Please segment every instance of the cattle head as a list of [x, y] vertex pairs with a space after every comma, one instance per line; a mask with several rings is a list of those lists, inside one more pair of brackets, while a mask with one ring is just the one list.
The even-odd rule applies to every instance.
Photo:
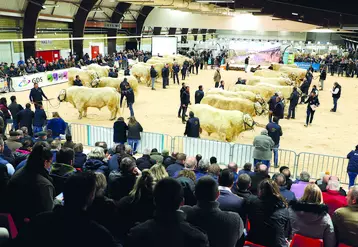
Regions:
[[99, 85], [100, 79], [96, 78], [94, 79], [90, 82], [90, 86], [93, 88], [97, 88]]
[[248, 114], [244, 114], [243, 117], [244, 129], [246, 130], [250, 130], [254, 128], [255, 122], [253, 118]]
[[59, 94], [58, 99], [61, 103], [62, 102], [66, 100], [66, 90], [64, 89], [62, 89]]
[[256, 115], [260, 116], [261, 115], [264, 113], [263, 106], [261, 103], [257, 102], [255, 102], [254, 105], [254, 107]]
[[264, 104], [265, 102], [265, 101], [261, 95], [260, 94], [256, 94], [256, 98], [255, 96], [257, 102], [260, 102], [258, 103]]

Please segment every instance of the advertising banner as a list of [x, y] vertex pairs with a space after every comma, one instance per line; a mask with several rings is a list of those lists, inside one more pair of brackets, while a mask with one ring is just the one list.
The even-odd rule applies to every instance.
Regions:
[[320, 64], [318, 63], [301, 62], [300, 62], [295, 62], [295, 63], [299, 68], [306, 69], [306, 70], [310, 68], [310, 66], [312, 66], [314, 70], [315, 71], [319, 71], [320, 69]]
[[274, 62], [278, 63], [280, 59], [281, 55], [281, 51], [280, 46], [275, 45], [275, 46], [271, 45], [271, 46], [258, 47], [254, 46], [251, 47], [244, 50], [245, 49], [235, 50], [230, 50], [229, 54], [229, 59], [230, 63], [239, 64], [244, 64], [244, 61], [247, 56], [250, 56], [250, 64], [253, 64], [268, 65]]
[[12, 85], [16, 92], [17, 91], [22, 91], [29, 90], [34, 87], [33, 86], [33, 85], [36, 81], [38, 83], [40, 87], [42, 87], [56, 84], [63, 83], [68, 81], [68, 69], [64, 69], [62, 70], [50, 71], [41, 73], [31, 74], [18, 77], [13, 77], [12, 80]]

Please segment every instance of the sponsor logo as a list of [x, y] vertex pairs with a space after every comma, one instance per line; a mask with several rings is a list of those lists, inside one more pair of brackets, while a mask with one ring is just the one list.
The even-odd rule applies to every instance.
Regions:
[[48, 73], [50, 74], [47, 74], [47, 79], [49, 82], [53, 82], [53, 77], [52, 73]]
[[43, 82], [43, 81], [42, 77], [38, 77], [34, 78], [30, 81], [33, 83], [38, 83]]
[[30, 84], [31, 80], [27, 79], [25, 78], [27, 77], [23, 77], [23, 78], [18, 85], [20, 87], [25, 87]]

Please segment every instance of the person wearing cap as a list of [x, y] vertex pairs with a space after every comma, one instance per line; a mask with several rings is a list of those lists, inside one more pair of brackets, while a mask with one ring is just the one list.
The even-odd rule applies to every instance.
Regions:
[[266, 165], [268, 170], [270, 166], [270, 162], [272, 158], [272, 150], [275, 144], [271, 137], [269, 136], [268, 135], [268, 131], [265, 129], [263, 129], [260, 135], [255, 137], [253, 143], [254, 149], [253, 153], [254, 163], [255, 167], [258, 162], [260, 162]]
[[307, 107], [307, 114], [305, 127], [308, 127], [308, 124], [312, 124], [313, 119], [316, 109], [320, 104], [318, 97], [316, 95], [315, 91], [312, 91], [311, 94], [305, 103], [308, 104]]
[[35, 135], [37, 133], [43, 131], [43, 127], [46, 125], [47, 117], [47, 116], [43, 108], [43, 107], [42, 103], [38, 103], [38, 107], [35, 110], [33, 122], [33, 131]]
[[5, 143], [11, 151], [11, 152], [15, 152], [17, 148], [18, 149], [22, 147], [22, 145], [20, 141], [20, 134], [18, 132], [14, 131], [10, 131], [10, 135], [5, 142]]
[[38, 132], [34, 135], [38, 138], [36, 139], [35, 140], [35, 144], [36, 142], [40, 142], [42, 141], [47, 142], [47, 132], [43, 131], [39, 132]]
[[47, 96], [44, 94], [43, 90], [39, 87], [37, 81], [36, 83], [35, 81], [34, 86], [31, 90], [29, 96], [29, 100], [30, 98], [31, 103], [35, 104], [35, 107], [37, 107], [38, 103], [42, 103], [44, 97], [47, 101], [48, 100]]

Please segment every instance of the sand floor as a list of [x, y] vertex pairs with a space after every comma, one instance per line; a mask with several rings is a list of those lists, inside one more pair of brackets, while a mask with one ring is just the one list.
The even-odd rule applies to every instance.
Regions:
[[[299, 105], [296, 111], [296, 120], [280, 120], [283, 131], [280, 148], [293, 150], [297, 152], [309, 152], [344, 156], [358, 144], [357, 135], [358, 131], [358, 106], [357, 102], [358, 88], [358, 79], [345, 78], [328, 75], [325, 84], [325, 90], [320, 92], [319, 97], [321, 104], [316, 113], [312, 126], [304, 127], [304, 123], [306, 115], [306, 105]], [[164, 91], [159, 83], [155, 84], [158, 90], [154, 91], [142, 84], [139, 88], [139, 94], [134, 105], [135, 116], [142, 125], [145, 131], [163, 133], [173, 136], [182, 136], [185, 127], [177, 117], [180, 85], [174, 85], [171, 78], [169, 88]], [[42, 88], [46, 95], [54, 100], [50, 101], [54, 107], [48, 106], [47, 112], [58, 111], [65, 120], [71, 123], [80, 123], [111, 127], [114, 123], [109, 120], [110, 115], [108, 109], [104, 108], [100, 111], [94, 108], [88, 108], [88, 118], [78, 119], [78, 112], [70, 103], [61, 103], [58, 109], [55, 108], [58, 104], [57, 97], [60, 90], [68, 87], [67, 83]], [[194, 93], [199, 85], [203, 85], [205, 91], [212, 87], [214, 70], [201, 70], [198, 75], [192, 75], [184, 81], [191, 87], [191, 99], [194, 103]], [[233, 87], [238, 77], [249, 78], [253, 74], [234, 71], [222, 71], [222, 77], [226, 84], [226, 88]], [[342, 96], [338, 103], [338, 110], [335, 114], [330, 112], [333, 102], [329, 90], [335, 81], [339, 82], [342, 86]], [[243, 132], [235, 142], [246, 144], [252, 144], [253, 138], [260, 133], [261, 127], [256, 127], [254, 131]], [[16, 94], [19, 103], [24, 104], [29, 102], [28, 96], [29, 91], [10, 93], [4, 95], [9, 100], [11, 95]], [[261, 116], [254, 119], [261, 124], [267, 124], [267, 116]], [[125, 108], [123, 114], [125, 118], [129, 116], [129, 110]], [[316, 74], [312, 85], [318, 84], [318, 74]], [[204, 132], [201, 138], [208, 138]], [[214, 134], [210, 139], [215, 138]]]

